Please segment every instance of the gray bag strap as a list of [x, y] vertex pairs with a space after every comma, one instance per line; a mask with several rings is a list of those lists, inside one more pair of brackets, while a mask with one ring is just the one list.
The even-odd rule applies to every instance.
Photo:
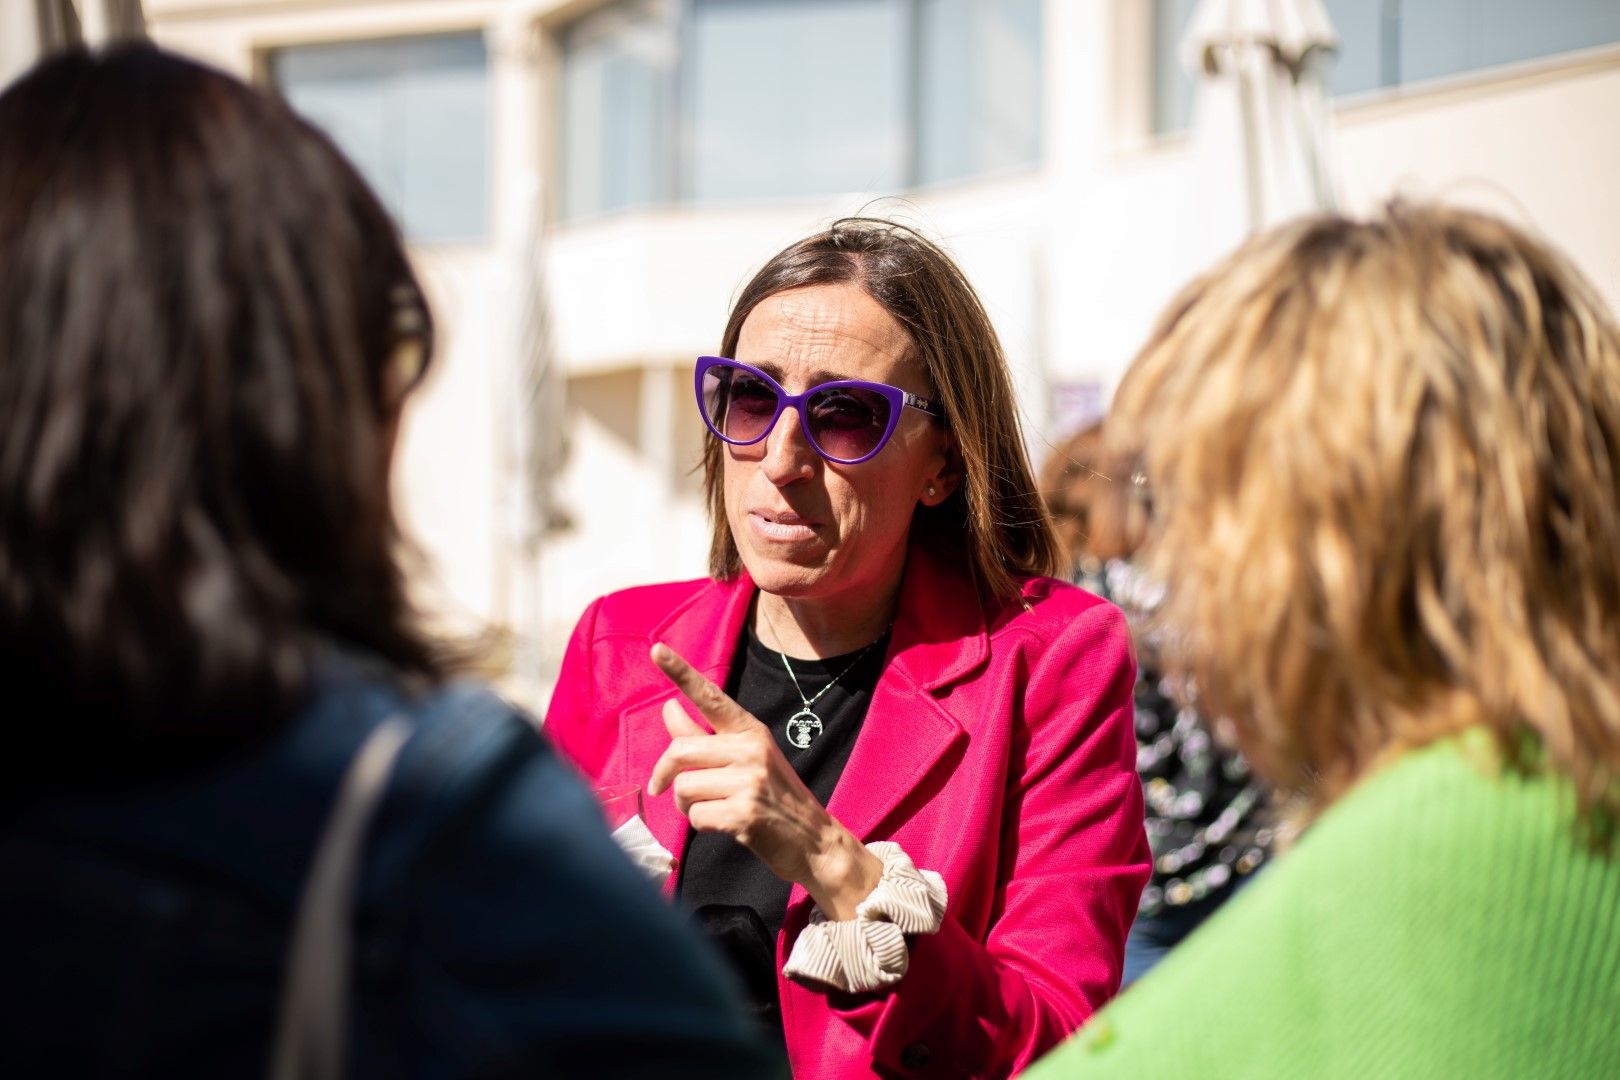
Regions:
[[338, 1080], [343, 1071], [345, 1043], [349, 1021], [348, 995], [353, 907], [358, 884], [362, 849], [367, 828], [386, 791], [396, 759], [412, 732], [408, 723], [391, 716], [369, 734], [344, 775], [334, 807], [324, 827], [302, 892], [291, 942], [270, 1071], [270, 1080]]

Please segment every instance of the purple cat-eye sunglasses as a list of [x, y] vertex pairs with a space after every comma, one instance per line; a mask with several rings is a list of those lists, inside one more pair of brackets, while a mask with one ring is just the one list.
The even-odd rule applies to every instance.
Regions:
[[945, 413], [937, 403], [886, 384], [846, 379], [817, 385], [791, 396], [772, 378], [760, 370], [731, 359], [707, 356], [698, 358], [695, 373], [695, 390], [700, 411], [709, 430], [724, 442], [741, 447], [765, 440], [786, 408], [796, 409], [809, 444], [826, 460], [841, 464], [859, 464], [876, 455], [889, 441], [904, 407], [911, 407], [941, 419]]

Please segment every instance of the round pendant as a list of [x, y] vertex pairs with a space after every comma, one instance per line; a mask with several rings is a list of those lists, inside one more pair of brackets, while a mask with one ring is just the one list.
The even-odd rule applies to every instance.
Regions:
[[823, 722], [810, 708], [804, 708], [789, 718], [785, 726], [785, 734], [790, 744], [799, 749], [808, 748], [823, 729]]

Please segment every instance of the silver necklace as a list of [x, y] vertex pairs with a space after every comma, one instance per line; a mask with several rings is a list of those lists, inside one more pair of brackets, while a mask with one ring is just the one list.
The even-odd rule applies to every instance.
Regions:
[[[787, 719], [784, 728], [785, 736], [791, 745], [799, 749], [808, 748], [822, 732], [824, 728], [823, 722], [814, 710], [815, 703], [857, 665], [874, 646], [888, 634], [888, 627], [882, 634], [863, 648], [848, 665], [825, 686], [811, 696], [806, 696], [784, 651], [776, 650], [802, 702], [802, 708]], [[779, 644], [781, 637], [767, 611], [764, 616]]]

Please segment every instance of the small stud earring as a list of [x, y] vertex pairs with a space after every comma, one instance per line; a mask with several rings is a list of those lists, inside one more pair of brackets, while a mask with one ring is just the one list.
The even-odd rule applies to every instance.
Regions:
[[926, 487], [925, 492], [928, 497], [933, 497], [935, 493], [935, 488], [931, 483]]

